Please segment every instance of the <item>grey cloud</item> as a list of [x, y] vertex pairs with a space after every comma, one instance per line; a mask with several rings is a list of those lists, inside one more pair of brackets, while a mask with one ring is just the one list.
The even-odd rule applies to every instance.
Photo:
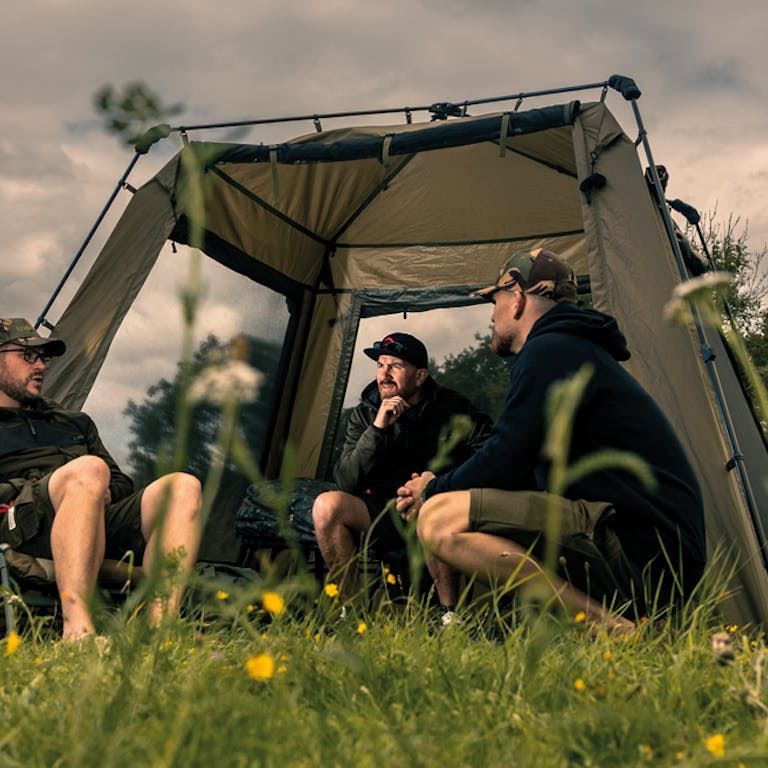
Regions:
[[738, 63], [732, 60], [706, 63], [699, 69], [691, 73], [687, 80], [689, 86], [696, 89], [715, 90], [725, 89], [729, 90], [733, 89], [746, 94], [754, 93], [755, 89], [750, 79], [744, 76]]

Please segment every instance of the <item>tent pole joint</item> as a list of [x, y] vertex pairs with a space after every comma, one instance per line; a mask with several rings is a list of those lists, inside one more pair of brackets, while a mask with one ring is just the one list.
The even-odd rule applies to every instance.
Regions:
[[704, 362], [708, 364], [714, 362], [716, 359], [716, 355], [712, 349], [707, 344], [703, 343], [701, 346], [701, 352]]
[[744, 458], [743, 454], [739, 453], [735, 453], [727, 462], [725, 466], [726, 470], [729, 472], [736, 468], [739, 463], [743, 462]]

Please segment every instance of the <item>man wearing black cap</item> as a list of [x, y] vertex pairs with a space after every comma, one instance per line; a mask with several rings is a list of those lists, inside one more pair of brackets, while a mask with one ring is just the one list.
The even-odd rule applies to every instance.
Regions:
[[[687, 598], [700, 577], [706, 559], [702, 501], [697, 481], [671, 425], [654, 401], [618, 362], [629, 358], [626, 341], [613, 317], [576, 306], [577, 290], [572, 270], [552, 251], [518, 252], [507, 260], [495, 284], [477, 293], [494, 303], [492, 349], [501, 356], [517, 354], [510, 376], [510, 388], [504, 408], [491, 435], [479, 452], [458, 468], [435, 476], [427, 471], [398, 490], [400, 513], [418, 514], [418, 534], [427, 551], [449, 565], [491, 583], [503, 584], [511, 578], [516, 585], [548, 579], [565, 605], [613, 628], [632, 629], [632, 621], [609, 609], [612, 604], [631, 605], [630, 615], [642, 615], [654, 605]], [[568, 461], [570, 467], [601, 451], [607, 466], [577, 476], [556, 496], [550, 495], [551, 469], [545, 455], [548, 424], [547, 397], [553, 385], [585, 369], [591, 374], [574, 416]], [[560, 555], [557, 575], [544, 576], [540, 563], [548, 517], [555, 508], [558, 514]], [[650, 482], [615, 461], [620, 454], [641, 458], [652, 475]], [[457, 599], [449, 583], [439, 598], [448, 606]]]
[[[184, 569], [194, 565], [199, 545], [200, 485], [196, 478], [181, 472], [163, 477], [134, 494], [132, 480], [122, 473], [101, 442], [93, 421], [85, 413], [65, 410], [40, 396], [49, 359], [65, 354], [64, 341], [43, 337], [23, 318], [0, 318], [0, 541], [23, 555], [53, 559], [62, 606], [63, 638], [71, 641], [95, 632], [88, 605], [105, 553], [120, 559], [128, 549], [148, 568], [154, 560], [174, 553]], [[183, 593], [176, 588], [163, 603], [159, 600], [150, 606], [150, 619], [157, 623], [168, 608], [176, 609]]]
[[[354, 590], [354, 556], [357, 540], [370, 529], [373, 520], [394, 496], [398, 487], [414, 473], [423, 471], [450, 438], [451, 423], [454, 416], [463, 415], [469, 419], [467, 434], [460, 439], [449, 457], [450, 467], [460, 463], [478, 449], [490, 431], [490, 419], [475, 409], [467, 399], [455, 392], [438, 386], [429, 375], [427, 350], [420, 340], [406, 333], [391, 333], [363, 352], [377, 363], [376, 379], [363, 390], [360, 403], [350, 415], [341, 456], [333, 472], [340, 489], [319, 495], [312, 509], [319, 548], [333, 579], [339, 577], [342, 600], [350, 599]], [[381, 551], [399, 549], [403, 543], [389, 515], [385, 515], [377, 524], [372, 537]], [[436, 582], [449, 577], [450, 568], [438, 573], [430, 569]]]

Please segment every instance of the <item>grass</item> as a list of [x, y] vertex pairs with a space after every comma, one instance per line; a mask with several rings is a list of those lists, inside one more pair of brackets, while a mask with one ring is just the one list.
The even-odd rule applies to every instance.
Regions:
[[[27, 627], [19, 647], [0, 656], [0, 702], [6, 726], [0, 740], [0, 765], [5, 766], [347, 766], [519, 766], [768, 765], [768, 697], [760, 681], [765, 655], [761, 638], [737, 627], [727, 628], [735, 648], [733, 662], [721, 665], [711, 649], [711, 633], [718, 628], [712, 599], [705, 599], [677, 622], [651, 619], [630, 637], [591, 636], [583, 621], [523, 610], [501, 625], [491, 609], [466, 612], [462, 625], [434, 630], [427, 610], [413, 602], [398, 607], [386, 601], [377, 612], [363, 611], [339, 621], [338, 602], [300, 580], [226, 586], [208, 583], [191, 617], [151, 631], [138, 613], [101, 617], [112, 645], [104, 650], [91, 641], [74, 647], [57, 641], [39, 618]], [[262, 607], [265, 602], [280, 613], [272, 616]]]

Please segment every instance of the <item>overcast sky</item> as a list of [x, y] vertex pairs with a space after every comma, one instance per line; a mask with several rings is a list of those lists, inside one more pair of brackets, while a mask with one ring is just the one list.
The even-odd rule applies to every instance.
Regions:
[[[749, 243], [757, 250], [768, 241], [768, 96], [765, 83], [766, 5], [758, 0], [724, 3], [711, 0], [636, 3], [602, 0], [357, 0], [216, 0], [114, 3], [107, 0], [6, 0], [0, 32], [0, 100], [0, 224], [3, 233], [0, 266], [0, 315], [36, 318], [132, 154], [104, 132], [91, 107], [92, 95], [101, 84], [143, 80], [167, 101], [185, 103], [184, 123], [462, 100], [602, 80], [617, 72], [634, 77], [644, 94], [639, 102], [656, 161], [667, 165], [671, 178], [668, 195], [689, 201], [703, 211], [717, 210], [721, 220], [732, 212], [749, 222]], [[178, 266], [165, 264], [143, 292], [136, 315], [124, 329], [89, 404], [116, 456], [124, 457], [124, 430], [117, 412], [129, 396], [140, 397], [148, 382], [173, 372], [173, 352], [156, 349], [152, 338], [158, 324], [176, 329], [175, 294], [180, 279]], [[232, 290], [221, 286], [211, 292], [210, 314], [222, 335], [237, 328]], [[165, 147], [145, 158], [132, 182], [138, 185], [177, 149], [170, 139]], [[250, 133], [243, 140], [270, 141], [312, 131], [312, 124]], [[55, 322], [84, 272], [80, 269], [49, 317]], [[637, 135], [618, 96], [609, 102], [629, 135]], [[469, 344], [476, 323], [462, 331]], [[451, 347], [432, 350], [439, 357]]]

